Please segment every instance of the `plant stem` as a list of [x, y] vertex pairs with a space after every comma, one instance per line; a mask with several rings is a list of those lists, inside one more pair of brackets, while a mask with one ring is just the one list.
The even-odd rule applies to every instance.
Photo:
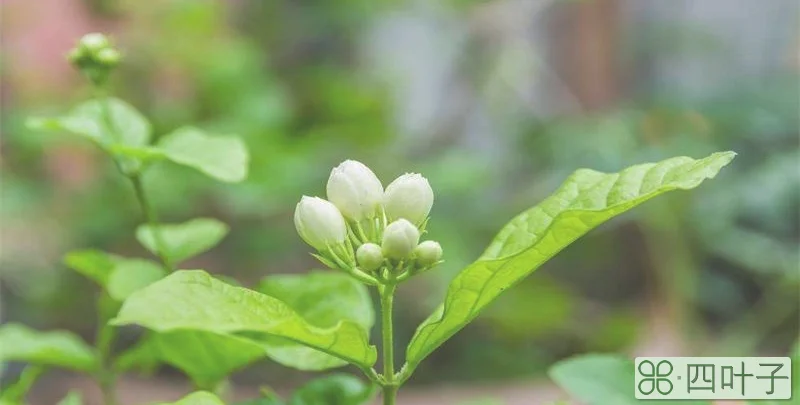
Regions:
[[393, 341], [393, 305], [394, 293], [396, 289], [396, 283], [392, 280], [379, 288], [381, 302], [382, 320], [382, 328], [384, 375], [385, 383], [383, 386], [383, 405], [395, 405], [396, 394], [400, 384], [395, 380]]
[[161, 231], [158, 227], [158, 220], [155, 212], [150, 205], [145, 192], [141, 179], [140, 174], [134, 174], [129, 176], [134, 188], [136, 196], [145, 217], [145, 219], [151, 229], [155, 243], [158, 256], [167, 272], [172, 272], [174, 268], [165, 248], [165, 244], [162, 238]]
[[116, 337], [116, 328], [104, 322], [99, 330], [96, 344], [98, 351], [99, 369], [97, 378], [102, 392], [104, 405], [116, 405], [115, 387], [116, 385], [116, 375], [108, 364], [111, 352], [111, 347]]

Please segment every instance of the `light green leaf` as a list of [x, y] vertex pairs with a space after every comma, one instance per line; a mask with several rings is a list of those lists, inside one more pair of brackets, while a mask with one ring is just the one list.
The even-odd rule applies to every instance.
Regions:
[[262, 343], [230, 334], [217, 333], [198, 330], [176, 330], [159, 333], [152, 332], [135, 347], [121, 355], [116, 365], [119, 371], [137, 368], [149, 371], [161, 363], [166, 363], [180, 370], [190, 377], [198, 388], [213, 389], [231, 373], [259, 359], [266, 357], [266, 352]]
[[148, 144], [151, 134], [151, 127], [146, 118], [131, 105], [117, 98], [110, 98], [106, 99], [96, 99], [85, 102], [77, 106], [64, 116], [52, 118], [29, 119], [28, 126], [33, 129], [62, 130], [86, 137], [104, 147], [116, 144], [131, 146], [142, 146]]
[[77, 391], [70, 391], [67, 396], [66, 396], [60, 401], [59, 401], [57, 405], [83, 405], [83, 400], [82, 395]]
[[11, 361], [19, 361], [37, 365], [58, 367], [81, 371], [92, 371], [96, 365], [96, 358], [93, 349], [76, 336], [68, 332], [62, 331], [40, 332], [17, 323], [8, 323], [0, 327], [0, 363]]
[[136, 231], [137, 240], [153, 254], [158, 254], [156, 236], [161, 237], [165, 245], [167, 255], [173, 262], [178, 263], [205, 251], [218, 244], [228, 231], [227, 225], [215, 219], [209, 218], [198, 218], [179, 224], [161, 224], [156, 229], [158, 235], [154, 234], [152, 226], [146, 224], [139, 226]]
[[200, 171], [209, 176], [225, 182], [238, 182], [244, 180], [247, 175], [249, 157], [245, 145], [240, 138], [232, 136], [218, 137], [208, 135], [201, 130], [191, 127], [183, 127], [165, 136], [159, 141], [158, 146], [168, 159], [178, 164], [190, 167]]
[[289, 405], [360, 405], [368, 403], [372, 400], [376, 393], [375, 387], [353, 376], [344, 374], [334, 374], [313, 380], [296, 391], [289, 401]]
[[188, 395], [181, 399], [177, 401], [168, 403], [161, 403], [157, 405], [226, 405], [223, 401], [215, 395], [209, 392], [203, 391], [199, 391]]
[[[327, 328], [336, 326], [339, 321], [344, 320], [352, 321], [366, 331], [372, 329], [375, 319], [372, 301], [366, 286], [347, 275], [323, 271], [316, 271], [308, 274], [298, 275], [278, 275], [265, 277], [258, 287], [258, 291], [283, 301], [304, 319], [315, 326]], [[283, 365], [303, 370], [320, 370], [347, 365], [344, 361], [309, 347], [281, 338], [272, 338], [267, 340], [266, 350], [270, 358]]]
[[705, 401], [636, 400], [635, 396], [634, 377], [635, 371], [633, 361], [613, 355], [590, 354], [576, 357], [561, 361], [550, 368], [549, 375], [557, 384], [575, 398], [590, 405], [710, 405]]
[[660, 162], [632, 166], [618, 173], [603, 173], [586, 169], [578, 170], [552, 195], [538, 205], [519, 215], [503, 228], [479, 259], [460, 272], [450, 284], [443, 304], [419, 326], [406, 351], [408, 366], [412, 370], [428, 355], [472, 320], [505, 289], [510, 288], [585, 233], [604, 222], [654, 197], [669, 191], [694, 188], [707, 178], [712, 178], [735, 157], [734, 152], [720, 152], [699, 160], [683, 157], [677, 157]]
[[181, 329], [198, 330], [219, 333], [249, 332], [253, 334], [261, 333], [284, 338], [309, 346], [347, 361], [361, 367], [370, 367], [376, 360], [376, 348], [369, 345], [367, 333], [362, 327], [351, 321], [344, 320], [329, 328], [313, 326], [304, 320], [286, 304], [279, 300], [242, 287], [235, 287], [213, 278], [202, 270], [185, 270], [176, 272], [161, 280], [131, 295], [124, 303], [117, 317], [111, 322], [116, 325], [137, 324], [160, 332]]
[[70, 252], [66, 255], [64, 261], [67, 266], [96, 282], [108, 292], [110, 297], [117, 301], [121, 301], [128, 297], [131, 293], [162, 278], [165, 274], [164, 268], [154, 262], [142, 259], [132, 259], [110, 254], [97, 250], [79, 250]]

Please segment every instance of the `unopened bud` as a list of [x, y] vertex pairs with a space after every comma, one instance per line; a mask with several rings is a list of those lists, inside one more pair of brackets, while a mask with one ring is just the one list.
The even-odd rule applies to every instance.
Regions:
[[384, 231], [382, 245], [383, 254], [388, 257], [394, 259], [403, 259], [409, 257], [418, 243], [420, 235], [417, 227], [406, 219], [400, 219], [389, 224]]
[[347, 218], [354, 221], [373, 218], [378, 214], [383, 197], [383, 188], [381, 183], [374, 173], [365, 165], [357, 161], [347, 160], [332, 170], [326, 188], [328, 198], [342, 213]]
[[110, 42], [107, 37], [103, 34], [99, 33], [90, 33], [83, 36], [79, 41], [79, 46], [90, 53], [93, 54], [97, 52], [110, 46]]
[[383, 262], [383, 256], [381, 247], [373, 243], [367, 243], [360, 246], [357, 250], [356, 255], [357, 263], [362, 270], [369, 271], [373, 271], [379, 268]]
[[424, 267], [430, 266], [440, 261], [443, 255], [443, 251], [439, 243], [431, 240], [420, 243], [414, 250], [414, 255], [418, 264]]
[[427, 217], [432, 207], [434, 195], [427, 179], [419, 174], [414, 174], [408, 173], [399, 177], [387, 186], [384, 198], [384, 206], [386, 214], [390, 220], [402, 218], [406, 219], [417, 225], [421, 224]]
[[97, 62], [107, 67], [114, 67], [119, 63], [121, 58], [121, 54], [117, 50], [110, 48], [106, 48], [97, 52], [96, 57]]
[[344, 219], [338, 209], [333, 204], [326, 200], [316, 197], [311, 197], [303, 196], [301, 200], [297, 205], [294, 216], [294, 222], [298, 233], [305, 242], [318, 250], [323, 251], [330, 247], [334, 247], [345, 242], [347, 237], [347, 230]]

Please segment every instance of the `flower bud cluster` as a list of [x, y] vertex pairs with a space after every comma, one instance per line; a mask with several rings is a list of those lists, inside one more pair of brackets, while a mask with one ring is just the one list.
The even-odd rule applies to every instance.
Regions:
[[316, 197], [303, 196], [296, 208], [294, 220], [297, 231], [303, 240], [318, 251], [317, 257], [328, 266], [345, 270], [368, 280], [386, 280], [409, 276], [417, 272], [429, 269], [441, 262], [442, 250], [440, 245], [433, 241], [420, 242], [420, 237], [425, 231], [434, 196], [427, 179], [418, 174], [404, 174], [388, 185], [385, 190], [376, 175], [365, 164], [348, 159], [332, 170], [326, 188], [328, 200]]
[[110, 41], [105, 35], [98, 33], [91, 33], [83, 36], [75, 47], [67, 55], [68, 60], [77, 68], [86, 75], [91, 82], [96, 85], [103, 85], [107, 80], [110, 73], [120, 62], [122, 58], [120, 52], [113, 47]]

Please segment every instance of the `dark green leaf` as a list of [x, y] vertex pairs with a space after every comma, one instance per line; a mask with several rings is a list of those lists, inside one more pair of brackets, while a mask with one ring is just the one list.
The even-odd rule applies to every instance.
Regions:
[[408, 346], [407, 361], [411, 370], [433, 351], [472, 320], [504, 290], [513, 286], [575, 240], [602, 223], [654, 197], [669, 191], [694, 188], [707, 178], [712, 178], [735, 157], [734, 152], [721, 152], [697, 161], [687, 157], [677, 157], [660, 162], [633, 166], [618, 173], [603, 173], [586, 169], [578, 170], [552, 195], [538, 205], [519, 215], [503, 228], [480, 258], [463, 270], [450, 284], [443, 304], [421, 324]]
[[202, 270], [179, 271], [131, 295], [124, 303], [117, 317], [111, 322], [117, 325], [136, 324], [161, 332], [181, 329], [225, 333], [243, 332], [262, 333], [284, 338], [304, 344], [362, 367], [370, 367], [376, 360], [376, 349], [369, 344], [367, 333], [362, 327], [351, 321], [342, 321], [333, 327], [327, 328], [312, 326], [282, 301], [241, 287], [234, 287], [213, 278]]
[[40, 332], [20, 324], [10, 323], [0, 326], [0, 363], [11, 361], [18, 361], [38, 365], [59, 367], [81, 371], [92, 371], [96, 365], [96, 359], [93, 349], [76, 336], [68, 332], [62, 331]]
[[215, 387], [231, 373], [261, 358], [267, 357], [263, 344], [235, 335], [194, 330], [176, 330], [158, 333], [154, 332], [145, 337], [138, 345], [121, 355], [117, 363], [117, 368], [122, 371], [132, 368], [137, 368], [149, 371], [153, 369], [160, 363], [166, 363], [180, 370], [190, 377], [197, 387], [211, 389]]
[[344, 374], [335, 374], [313, 380], [296, 391], [289, 401], [289, 405], [358, 405], [365, 404], [372, 400], [376, 392], [374, 386], [352, 376]]
[[230, 136], [220, 137], [210, 136], [201, 130], [190, 127], [185, 127], [177, 130], [161, 139], [158, 145], [168, 159], [178, 164], [194, 168], [209, 176], [225, 182], [238, 182], [246, 179], [249, 159], [245, 144], [238, 137]]
[[136, 231], [137, 240], [151, 252], [158, 255], [158, 250], [156, 236], [162, 238], [167, 255], [174, 263], [178, 263], [205, 251], [218, 244], [228, 231], [227, 225], [217, 220], [210, 218], [198, 218], [179, 224], [161, 224], [156, 229], [157, 235], [153, 231], [153, 227], [147, 224], [139, 226]]
[[[305, 275], [278, 275], [265, 277], [258, 287], [258, 291], [283, 301], [304, 319], [315, 326], [327, 328], [334, 327], [342, 320], [352, 321], [368, 331], [374, 324], [374, 312], [369, 292], [363, 284], [344, 274], [321, 271], [316, 271]], [[319, 370], [346, 365], [344, 361], [306, 346], [282, 338], [273, 338], [266, 341], [270, 344], [265, 346], [270, 357], [281, 364], [303, 370]]]

